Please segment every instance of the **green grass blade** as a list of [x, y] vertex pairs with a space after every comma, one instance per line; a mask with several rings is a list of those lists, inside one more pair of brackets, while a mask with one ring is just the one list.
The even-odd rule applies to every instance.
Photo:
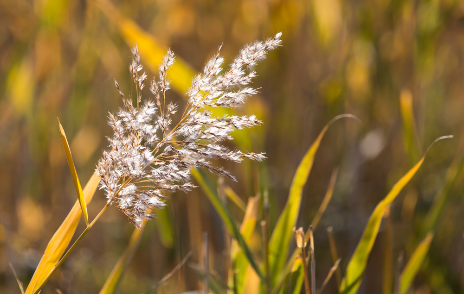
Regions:
[[214, 207], [223, 221], [227, 229], [236, 241], [245, 254], [250, 264], [257, 274], [262, 282], [262, 283], [266, 282], [264, 276], [255, 260], [240, 231], [230, 211], [220, 198], [215, 187], [202, 171], [196, 169], [192, 169], [191, 172], [194, 177], [205, 192]]
[[392, 189], [382, 201], [375, 208], [365, 228], [360, 241], [349, 263], [346, 271], [346, 275], [342, 283], [341, 292], [345, 294], [352, 294], [356, 293], [360, 285], [367, 261], [377, 235], [385, 209], [397, 196], [406, 184], [410, 181], [422, 164], [430, 148], [439, 140], [452, 137], [453, 136], [445, 136], [437, 139], [433, 142], [419, 162], [411, 169], [394, 185]]
[[460, 155], [455, 159], [451, 165], [447, 170], [445, 178], [445, 183], [441, 191], [434, 199], [433, 203], [426, 216], [422, 224], [421, 237], [422, 239], [429, 231], [435, 231], [438, 222], [442, 216], [445, 207], [448, 201], [450, 196], [450, 192], [454, 185], [459, 175], [460, 178], [464, 171], [464, 156]]
[[284, 267], [286, 260], [290, 241], [292, 237], [292, 229], [295, 225], [297, 220], [300, 208], [303, 188], [306, 183], [307, 179], [312, 167], [317, 150], [324, 135], [332, 123], [337, 120], [344, 117], [349, 117], [357, 119], [354, 115], [340, 115], [331, 120], [323, 129], [317, 138], [315, 142], [311, 145], [298, 167], [292, 182], [287, 202], [282, 213], [278, 219], [275, 227], [272, 233], [269, 246], [269, 258], [271, 276], [273, 277], [273, 285], [276, 285], [279, 275]]
[[102, 294], [111, 294], [115, 292], [119, 283], [120, 282], [125, 270], [130, 262], [140, 242], [142, 235], [144, 231], [140, 231], [135, 229], [131, 237], [128, 245], [123, 254], [120, 258], [110, 274], [103, 287], [99, 293]]
[[174, 244], [174, 234], [172, 221], [168, 209], [158, 209], [156, 213], [156, 217], [155, 219], [157, 231], [160, 238], [160, 240], [164, 247], [168, 248], [172, 248]]
[[291, 293], [294, 294], [299, 294], [301, 293], [301, 289], [303, 285], [304, 279], [304, 271], [303, 266], [305, 266], [303, 263], [301, 258], [297, 258], [294, 263], [293, 273], [291, 273], [291, 277], [290, 281], [292, 289]]
[[400, 293], [405, 294], [409, 288], [413, 280], [421, 266], [429, 249], [431, 242], [433, 238], [433, 233], [430, 232], [426, 237], [419, 245], [413, 254], [403, 271], [400, 278]]
[[[326, 193], [322, 202], [311, 224], [315, 230], [319, 221], [326, 209], [329, 202], [332, 197], [338, 173], [338, 167], [332, 173]], [[278, 277], [274, 286], [274, 293], [278, 291], [282, 285], [285, 279], [292, 268], [292, 265], [296, 259], [299, 255], [301, 250], [299, 248], [295, 248], [295, 249], [288, 260], [283, 270], [280, 272]], [[310, 230], [308, 229], [305, 234], [305, 238], [306, 242], [309, 242], [310, 234]]]
[[89, 225], [88, 218], [87, 208], [86, 206], [84, 194], [82, 190], [78, 176], [75, 167], [72, 157], [71, 151], [68, 142], [63, 128], [58, 118], [60, 133], [60, 134], [63, 146], [65, 151], [66, 157], [71, 174], [78, 198], [84, 218], [85, 222], [87, 226]]

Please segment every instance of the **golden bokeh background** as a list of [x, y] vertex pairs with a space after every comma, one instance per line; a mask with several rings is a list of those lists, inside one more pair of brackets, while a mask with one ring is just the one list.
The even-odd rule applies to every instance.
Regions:
[[[258, 65], [255, 83], [261, 92], [237, 112], [257, 115], [264, 124], [236, 137], [241, 149], [266, 152], [268, 159], [262, 164], [247, 161], [241, 164], [220, 163], [238, 177], [238, 182], [225, 181], [246, 204], [247, 198], [268, 189], [271, 205], [271, 228], [283, 208], [296, 167], [325, 124], [337, 114], [350, 113], [362, 119], [363, 127], [351, 119], [334, 123], [323, 140], [304, 191], [303, 201], [297, 225], [307, 228], [321, 202], [333, 169], [340, 168], [333, 198], [316, 233], [317, 284], [321, 284], [332, 264], [325, 228], [332, 225], [344, 271], [372, 211], [393, 185], [422, 155], [435, 137], [452, 134], [454, 139], [441, 142], [430, 152], [421, 170], [391, 206], [390, 217], [393, 230], [393, 261], [403, 251], [406, 261], [423, 238], [426, 225], [436, 233], [430, 251], [409, 293], [462, 293], [464, 289], [464, 3], [458, 0], [391, 1], [291, 0], [240, 0], [234, 1], [144, 0], [138, 1], [80, 0], [0, 0], [0, 293], [19, 293], [9, 262], [13, 265], [21, 281], [27, 285], [49, 240], [77, 199], [58, 131], [57, 116], [65, 129], [82, 185], [90, 178], [111, 131], [106, 122], [108, 112], [114, 112], [123, 104], [112, 82], [115, 77], [126, 94], [132, 90], [129, 73], [130, 47], [139, 45], [145, 68], [151, 78], [168, 46], [175, 52], [178, 61], [173, 71], [171, 98], [182, 106], [184, 94], [194, 76], [222, 43], [224, 56], [229, 63], [245, 44], [283, 32], [283, 45]], [[193, 251], [188, 263], [201, 263], [202, 231], [210, 232], [211, 266], [219, 277], [226, 277], [224, 252], [228, 249], [226, 233], [219, 217], [201, 189], [172, 195], [166, 209], [157, 212], [157, 219], [149, 223], [138, 249], [119, 287], [119, 293], [144, 293], [173, 269], [188, 252]], [[134, 228], [117, 209], [111, 208], [103, 216], [44, 289], [42, 293], [98, 293], [126, 245]], [[388, 237], [383, 224], [373, 249], [359, 293], [382, 293], [384, 253]], [[164, 294], [201, 289], [201, 281], [186, 264], [159, 290]], [[106, 203], [102, 193], [98, 191], [88, 209], [91, 220]], [[239, 221], [244, 215], [230, 201], [229, 206]], [[330, 281], [325, 293], [336, 293], [336, 282]], [[251, 247], [259, 255], [260, 241], [258, 237]], [[85, 228], [81, 222], [77, 234]]]

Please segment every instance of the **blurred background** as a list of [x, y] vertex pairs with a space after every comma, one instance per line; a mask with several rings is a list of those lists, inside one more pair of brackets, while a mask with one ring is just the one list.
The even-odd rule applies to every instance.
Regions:
[[[8, 262], [13, 265], [21, 281], [28, 284], [48, 242], [75, 202], [76, 195], [59, 136], [57, 116], [65, 129], [82, 185], [89, 179], [111, 133], [107, 120], [108, 112], [114, 112], [123, 104], [113, 82], [115, 77], [127, 95], [133, 90], [128, 69], [131, 58], [130, 48], [138, 43], [147, 74], [152, 77], [164, 52], [170, 47], [177, 56], [183, 75], [175, 79], [170, 97], [182, 106], [191, 79], [223, 43], [223, 55], [230, 63], [244, 44], [283, 33], [283, 46], [271, 53], [257, 68], [258, 76], [253, 84], [261, 90], [238, 113], [255, 114], [265, 123], [237, 137], [239, 149], [267, 152], [265, 163], [246, 162], [239, 164], [219, 162], [238, 178], [238, 182], [224, 181], [246, 203], [248, 197], [269, 191], [271, 229], [285, 205], [293, 176], [300, 161], [325, 124], [337, 114], [352, 113], [362, 120], [363, 126], [350, 119], [336, 122], [323, 139], [305, 189], [297, 225], [306, 228], [311, 222], [324, 196], [333, 168], [340, 168], [333, 197], [315, 233], [317, 284], [321, 284], [332, 264], [326, 228], [332, 225], [343, 273], [375, 206], [388, 192], [396, 181], [416, 163], [436, 136], [452, 134], [454, 139], [441, 142], [431, 150], [422, 168], [391, 206], [390, 214], [393, 266], [402, 251], [406, 261], [428, 231], [436, 232], [430, 250], [409, 293], [462, 293], [464, 289], [464, 60], [464, 2], [456, 0], [394, 1], [288, 0], [193, 1], [146, 0], [136, 1], [0, 0], [0, 293], [20, 293]], [[119, 287], [119, 293], [141, 293], [148, 290], [167, 274], [191, 251], [190, 260], [161, 287], [166, 294], [201, 289], [202, 283], [187, 264], [201, 262], [202, 232], [209, 231], [212, 269], [221, 277], [226, 277], [225, 252], [230, 247], [221, 220], [201, 189], [197, 188], [189, 194], [179, 193], [172, 195], [165, 209], [157, 212], [158, 218], [148, 224], [140, 245]], [[109, 208], [44, 289], [42, 293], [97, 293], [127, 245], [134, 228], [116, 208]], [[382, 293], [385, 248], [389, 238], [383, 223], [373, 249], [359, 293]], [[106, 203], [102, 193], [98, 191], [88, 208], [91, 220]], [[229, 201], [229, 205], [237, 220], [243, 219], [243, 212]], [[260, 254], [259, 226], [256, 241], [250, 245], [256, 255]], [[336, 281], [331, 279], [325, 293], [336, 293]], [[209, 174], [210, 179], [217, 184], [217, 176]], [[76, 234], [85, 229], [81, 221]]]

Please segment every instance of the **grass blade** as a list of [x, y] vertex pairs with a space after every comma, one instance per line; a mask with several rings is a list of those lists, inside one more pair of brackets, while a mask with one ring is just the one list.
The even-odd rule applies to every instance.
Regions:
[[[234, 239], [231, 246], [231, 260], [234, 265], [234, 268], [236, 285], [238, 285], [237, 293], [243, 293], [246, 282], [245, 281], [247, 277], [247, 272], [249, 265], [248, 260], [243, 250], [242, 251]], [[240, 231], [246, 243], [251, 242], [252, 234], [255, 228], [258, 215], [258, 211], [259, 197], [257, 196], [255, 197], [250, 197], [245, 211], [245, 215], [240, 228]], [[233, 284], [231, 279], [229, 285]]]
[[240, 231], [230, 211], [227, 207], [221, 200], [214, 186], [211, 182], [201, 170], [193, 169], [192, 168], [191, 172], [194, 177], [205, 192], [214, 207], [223, 221], [226, 227], [229, 232], [237, 242], [237, 243], [243, 251], [249, 262], [252, 267], [258, 275], [262, 283], [264, 283], [265, 279], [249, 248], [246, 243], [243, 236]]
[[417, 130], [415, 122], [413, 106], [413, 100], [412, 93], [408, 90], [403, 90], [400, 95], [400, 106], [404, 127], [404, 135], [407, 149], [411, 159], [414, 163], [418, 161], [420, 152], [421, 152], [418, 138]]
[[68, 142], [63, 128], [59, 120], [60, 119], [58, 119], [60, 134], [62, 142], [65, 152], [67, 161], [72, 177], [73, 181], [76, 191], [81, 208], [84, 218], [85, 222], [88, 227], [88, 224], [89, 226], [87, 209], [85, 201], [84, 196], [80, 183], [76, 170], [72, 157], [71, 151]]
[[311, 224], [314, 229], [316, 228], [319, 221], [326, 209], [332, 197], [338, 173], [338, 168], [337, 168], [333, 170], [329, 183], [329, 185], [323, 200], [320, 206], [319, 207], [317, 212]]
[[421, 234], [420, 238], [424, 238], [429, 231], [435, 231], [438, 222], [442, 216], [445, 207], [450, 197], [450, 192], [454, 185], [459, 175], [460, 178], [464, 171], [464, 155], [459, 155], [453, 162], [446, 172], [445, 180], [445, 184], [439, 194], [434, 198], [433, 203], [423, 222], [422, 227]]
[[225, 186], [224, 191], [228, 198], [234, 203], [243, 211], [247, 210], [245, 204], [241, 199], [229, 186]]
[[365, 228], [360, 241], [349, 263], [346, 271], [346, 275], [342, 283], [341, 292], [345, 294], [352, 293], [356, 293], [360, 285], [367, 261], [377, 235], [383, 215], [387, 206], [391, 204], [406, 184], [410, 181], [422, 164], [430, 148], [438, 141], [443, 139], [453, 137], [451, 136], [445, 136], [437, 139], [433, 142], [419, 162], [412, 168], [394, 185], [392, 189], [382, 201], [375, 208]]
[[291, 293], [294, 294], [299, 294], [301, 293], [301, 289], [303, 285], [304, 281], [304, 267], [306, 266], [302, 259], [299, 256], [294, 262], [293, 269], [291, 275], [292, 275], [290, 281], [292, 287], [294, 285], [293, 289]]
[[341, 260], [342, 259], [337, 259], [335, 263], [329, 271], [329, 272], [321, 287], [317, 291], [316, 293], [319, 294], [321, 294], [325, 288], [331, 278], [333, 274], [338, 268], [339, 264]]
[[358, 120], [355, 116], [347, 114], [340, 115], [331, 120], [323, 129], [315, 141], [310, 147], [303, 158], [298, 167], [292, 182], [288, 199], [283, 211], [278, 220], [271, 236], [269, 248], [271, 276], [273, 277], [273, 285], [277, 284], [279, 275], [284, 267], [287, 258], [287, 254], [289, 246], [289, 240], [291, 240], [292, 228], [295, 227], [296, 222], [299, 213], [302, 196], [302, 192], [312, 167], [317, 150], [324, 135], [332, 123], [341, 118], [348, 117]]
[[99, 293], [102, 294], [110, 294], [115, 292], [119, 283], [120, 282], [125, 270], [130, 262], [140, 242], [144, 230], [140, 231], [135, 229], [131, 237], [128, 245], [123, 254], [119, 259], [117, 263], [110, 274], [104, 285]]
[[[322, 203], [317, 212], [311, 224], [315, 228], [326, 209], [329, 202], [332, 196], [338, 173], [338, 169], [334, 169], [331, 176], [327, 190]], [[298, 257], [299, 251], [297, 247], [293, 252], [291, 256], [288, 260], [286, 266], [285, 264], [284, 270], [280, 272], [275, 284], [274, 284], [276, 291], [275, 292], [279, 290], [292, 267], [293, 261]], [[308, 243], [310, 239], [310, 230], [308, 229], [305, 234], [305, 239]], [[333, 261], [335, 262], [338, 258], [336, 256]]]
[[411, 258], [404, 269], [400, 277], [400, 293], [403, 294], [408, 290], [422, 263], [429, 249], [431, 242], [433, 238], [433, 233], [430, 232], [426, 237], [419, 245], [413, 254]]
[[393, 234], [392, 221], [390, 215], [390, 206], [388, 206], [384, 214], [384, 218], [386, 223], [385, 234], [385, 239], [384, 243], [385, 245], [384, 252], [383, 281], [383, 289], [382, 294], [392, 294], [393, 276], [393, 247], [392, 243], [393, 239]]
[[[79, 201], [76, 201], [69, 214], [50, 240], [46, 248], [43, 256], [26, 290], [26, 294], [31, 294], [35, 292], [35, 289], [39, 288], [58, 262], [69, 244], [79, 222], [82, 211], [80, 207]], [[100, 178], [94, 173], [83, 190], [86, 204], [90, 203], [97, 188]]]
[[[329, 240], [331, 255], [332, 259], [336, 264], [336, 260], [339, 260], [336, 246], [335, 239], [333, 235], [333, 229], [332, 227], [328, 227], [327, 230]], [[341, 280], [342, 280], [341, 276], [341, 272], [340, 267], [337, 267], [336, 272], [336, 279], [338, 288], [338, 293], [340, 293]]]
[[9, 264], [11, 268], [15, 278], [18, 284], [20, 290], [22, 294], [26, 293], [24, 291], [24, 290], [22, 282], [20, 281], [11, 263], [9, 263]]

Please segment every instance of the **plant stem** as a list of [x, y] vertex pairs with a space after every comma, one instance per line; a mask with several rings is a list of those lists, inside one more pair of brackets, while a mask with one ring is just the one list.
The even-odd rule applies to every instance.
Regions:
[[270, 240], [269, 231], [269, 214], [270, 206], [269, 201], [268, 192], [267, 189], [264, 193], [264, 201], [263, 205], [264, 219], [263, 233], [264, 243], [265, 241], [263, 248], [265, 253], [264, 258], [265, 263], [266, 279], [266, 294], [270, 294], [272, 289], [270, 272], [269, 259], [269, 238]]
[[204, 294], [208, 294], [209, 292], [209, 249], [208, 232], [203, 232], [203, 259], [204, 273], [203, 282], [204, 290]]
[[311, 224], [310, 227], [310, 249], [311, 269], [311, 285], [312, 293], [315, 294], [316, 294], [316, 285], [315, 272], [316, 266], [315, 262], [314, 249], [314, 243], [313, 228]]
[[60, 260], [51, 271], [42, 283], [39, 288], [38, 288], [34, 290], [34, 294], [38, 293], [55, 272], [58, 268], [64, 261], [75, 248], [90, 229], [103, 213], [107, 208], [108, 208], [109, 204], [106, 204], [96, 217], [94, 219], [84, 230], [78, 238], [66, 252]]
[[310, 291], [308, 275], [307, 269], [306, 256], [305, 248], [303, 246], [301, 249], [303, 262], [304, 276], [305, 292], [306, 294], [310, 294], [311, 293]]

